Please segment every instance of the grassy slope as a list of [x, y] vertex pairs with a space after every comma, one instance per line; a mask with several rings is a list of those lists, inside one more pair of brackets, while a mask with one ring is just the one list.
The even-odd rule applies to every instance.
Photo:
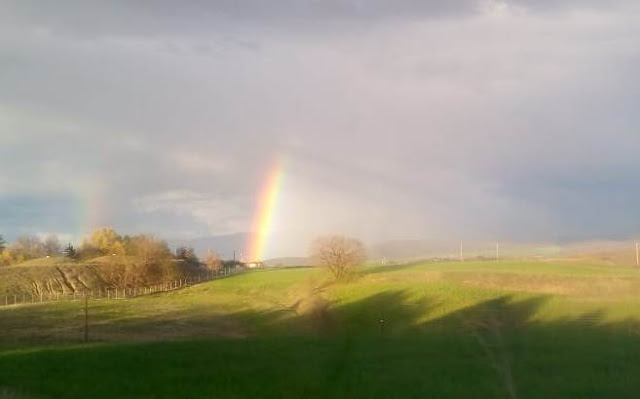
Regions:
[[[114, 281], [112, 273], [115, 267], [128, 270], [129, 276], [133, 276], [135, 271], [143, 266], [143, 259], [133, 256], [105, 256], [82, 261], [74, 261], [64, 257], [41, 258], [6, 267], [0, 267], [0, 298], [4, 298], [4, 295], [21, 297], [24, 293], [28, 298], [31, 294], [38, 296], [41, 291], [45, 294], [59, 292], [69, 293], [111, 288], [121, 285], [121, 281]], [[166, 261], [158, 265], [159, 273], [146, 282], [150, 284], [173, 280], [184, 276], [186, 272], [179, 263]], [[132, 285], [142, 286], [146, 284], [140, 282]]]
[[640, 339], [640, 272], [631, 268], [611, 268], [599, 263], [509, 262], [470, 262], [370, 268], [355, 282], [325, 286], [326, 278], [319, 270], [299, 269], [254, 272], [166, 294], [113, 302], [91, 303], [91, 345], [76, 344], [83, 333], [81, 303], [60, 303], [0, 310], [0, 348], [0, 386], [48, 397], [390, 397], [635, 397], [640, 388]]

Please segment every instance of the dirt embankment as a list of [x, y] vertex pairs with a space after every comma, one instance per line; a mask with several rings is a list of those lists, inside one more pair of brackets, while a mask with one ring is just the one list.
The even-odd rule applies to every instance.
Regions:
[[8, 267], [0, 267], [0, 295], [14, 295], [31, 294], [35, 295], [55, 293], [70, 293], [111, 288], [119, 288], [150, 285], [186, 277], [193, 274], [195, 270], [187, 265], [172, 261], [167, 261], [148, 264], [131, 258], [81, 263], [63, 263], [52, 265], [20, 265]]

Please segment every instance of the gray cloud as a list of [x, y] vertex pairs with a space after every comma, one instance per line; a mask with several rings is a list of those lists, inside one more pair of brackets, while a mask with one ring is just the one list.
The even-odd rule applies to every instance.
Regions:
[[[566, 1], [543, 4], [523, 1], [345, 2], [231, 2], [155, 3], [154, 8], [126, 2], [8, 3], [0, 20], [0, 162], [1, 234], [44, 229], [78, 236], [93, 225], [110, 224], [126, 232], [153, 231], [168, 238], [248, 232], [262, 180], [275, 159], [284, 159], [284, 179], [273, 227], [285, 238], [273, 244], [273, 254], [305, 252], [303, 243], [319, 233], [342, 231], [372, 241], [417, 237], [507, 237], [524, 240], [631, 235], [636, 232], [634, 176], [638, 174], [640, 84], [635, 76], [640, 65], [638, 9], [632, 2], [617, 2], [614, 6]], [[80, 204], [89, 208], [86, 220], [78, 221], [72, 209]]]
[[394, 1], [378, 0], [369, 1], [353, 0], [304, 1], [290, 0], [262, 1], [254, 0], [185, 1], [178, 3], [172, 1], [140, 2], [115, 1], [109, 2], [75, 0], [54, 4], [41, 4], [18, 1], [8, 1], [5, 6], [10, 10], [12, 19], [64, 33], [98, 35], [200, 34], [236, 26], [267, 25], [275, 28], [289, 26], [311, 30], [316, 25], [336, 24], [336, 29], [343, 23], [385, 21], [399, 18], [406, 19], [468, 15], [476, 12], [482, 2], [471, 0], [450, 1], [446, 0], [398, 0]]

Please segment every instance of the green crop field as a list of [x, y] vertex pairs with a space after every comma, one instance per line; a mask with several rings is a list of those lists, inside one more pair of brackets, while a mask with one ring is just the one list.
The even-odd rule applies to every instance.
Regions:
[[640, 272], [632, 267], [611, 266], [599, 261], [506, 261], [500, 262], [430, 263], [365, 268], [349, 282], [333, 283], [322, 270], [307, 268], [255, 271], [167, 293], [122, 300], [89, 301], [89, 343], [82, 343], [84, 331], [84, 303], [80, 301], [0, 308], [0, 398], [336, 398], [426, 398], [636, 398], [640, 392]]

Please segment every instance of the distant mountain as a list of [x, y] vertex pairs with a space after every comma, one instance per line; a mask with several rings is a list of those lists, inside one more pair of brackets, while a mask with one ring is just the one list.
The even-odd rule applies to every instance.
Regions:
[[180, 239], [168, 240], [169, 245], [173, 248], [184, 246], [191, 247], [195, 250], [197, 255], [203, 259], [209, 250], [213, 251], [224, 259], [233, 259], [235, 250], [235, 257], [239, 260], [242, 255], [250, 235], [249, 233], [236, 233], [236, 234], [213, 236], [201, 237], [190, 239]]
[[447, 240], [426, 239], [422, 240], [417, 239], [415, 240], [395, 240], [374, 244], [369, 247], [368, 254], [371, 259], [386, 258], [392, 260], [403, 260], [415, 258], [449, 256], [454, 253], [459, 252], [459, 247], [460, 243]]
[[[506, 257], [547, 258], [551, 257], [584, 256], [592, 256], [609, 257], [609, 253], [621, 252], [626, 257], [632, 257], [635, 263], [635, 243], [631, 241], [593, 240], [589, 241], [538, 243], [524, 243], [500, 241], [499, 246], [500, 256]], [[460, 241], [448, 239], [412, 239], [410, 240], [392, 240], [369, 245], [367, 249], [369, 259], [373, 261], [384, 259], [391, 261], [407, 261], [431, 258], [448, 258], [457, 259], [460, 255]], [[206, 256], [208, 250], [214, 251], [224, 259], [232, 259], [235, 253], [237, 261], [243, 257], [246, 245], [250, 237], [250, 233], [238, 233], [236, 234], [202, 237], [191, 239], [180, 239], [168, 240], [171, 247], [185, 246], [193, 247], [200, 258]], [[462, 242], [463, 254], [466, 259], [479, 257], [492, 258], [496, 255], [496, 241], [467, 240]], [[304, 266], [309, 264], [308, 258], [299, 256], [285, 256], [265, 260], [266, 266]]]
[[278, 258], [269, 259], [264, 262], [267, 267], [282, 267], [303, 266], [309, 266], [311, 263], [310, 259], [306, 257], [282, 257]]
[[[226, 235], [206, 236], [189, 239], [169, 239], [168, 243], [174, 249], [180, 246], [185, 246], [194, 248], [198, 256], [202, 257], [206, 256], [208, 250], [214, 251], [224, 259], [232, 259], [235, 251], [236, 260], [253, 261], [258, 259], [248, 259], [247, 245], [254, 237], [253, 233], [244, 232]], [[297, 239], [302, 235], [289, 232], [277, 232], [269, 234], [268, 241], [269, 247], [268, 256], [281, 258], [283, 262], [289, 263], [288, 258], [295, 257], [296, 262], [303, 260], [308, 248], [308, 243], [303, 239]]]
[[[496, 241], [469, 240], [465, 241], [438, 239], [417, 239], [415, 240], [396, 240], [379, 243], [369, 247], [369, 258], [373, 260], [385, 258], [392, 261], [414, 260], [428, 258], [447, 258], [458, 259], [460, 255], [461, 245], [464, 258], [468, 259], [480, 257], [487, 258], [492, 258], [496, 256]], [[524, 243], [501, 241], [498, 248], [500, 256], [511, 257], [540, 257], [555, 256], [568, 251], [568, 246], [561, 246], [554, 243]]]

